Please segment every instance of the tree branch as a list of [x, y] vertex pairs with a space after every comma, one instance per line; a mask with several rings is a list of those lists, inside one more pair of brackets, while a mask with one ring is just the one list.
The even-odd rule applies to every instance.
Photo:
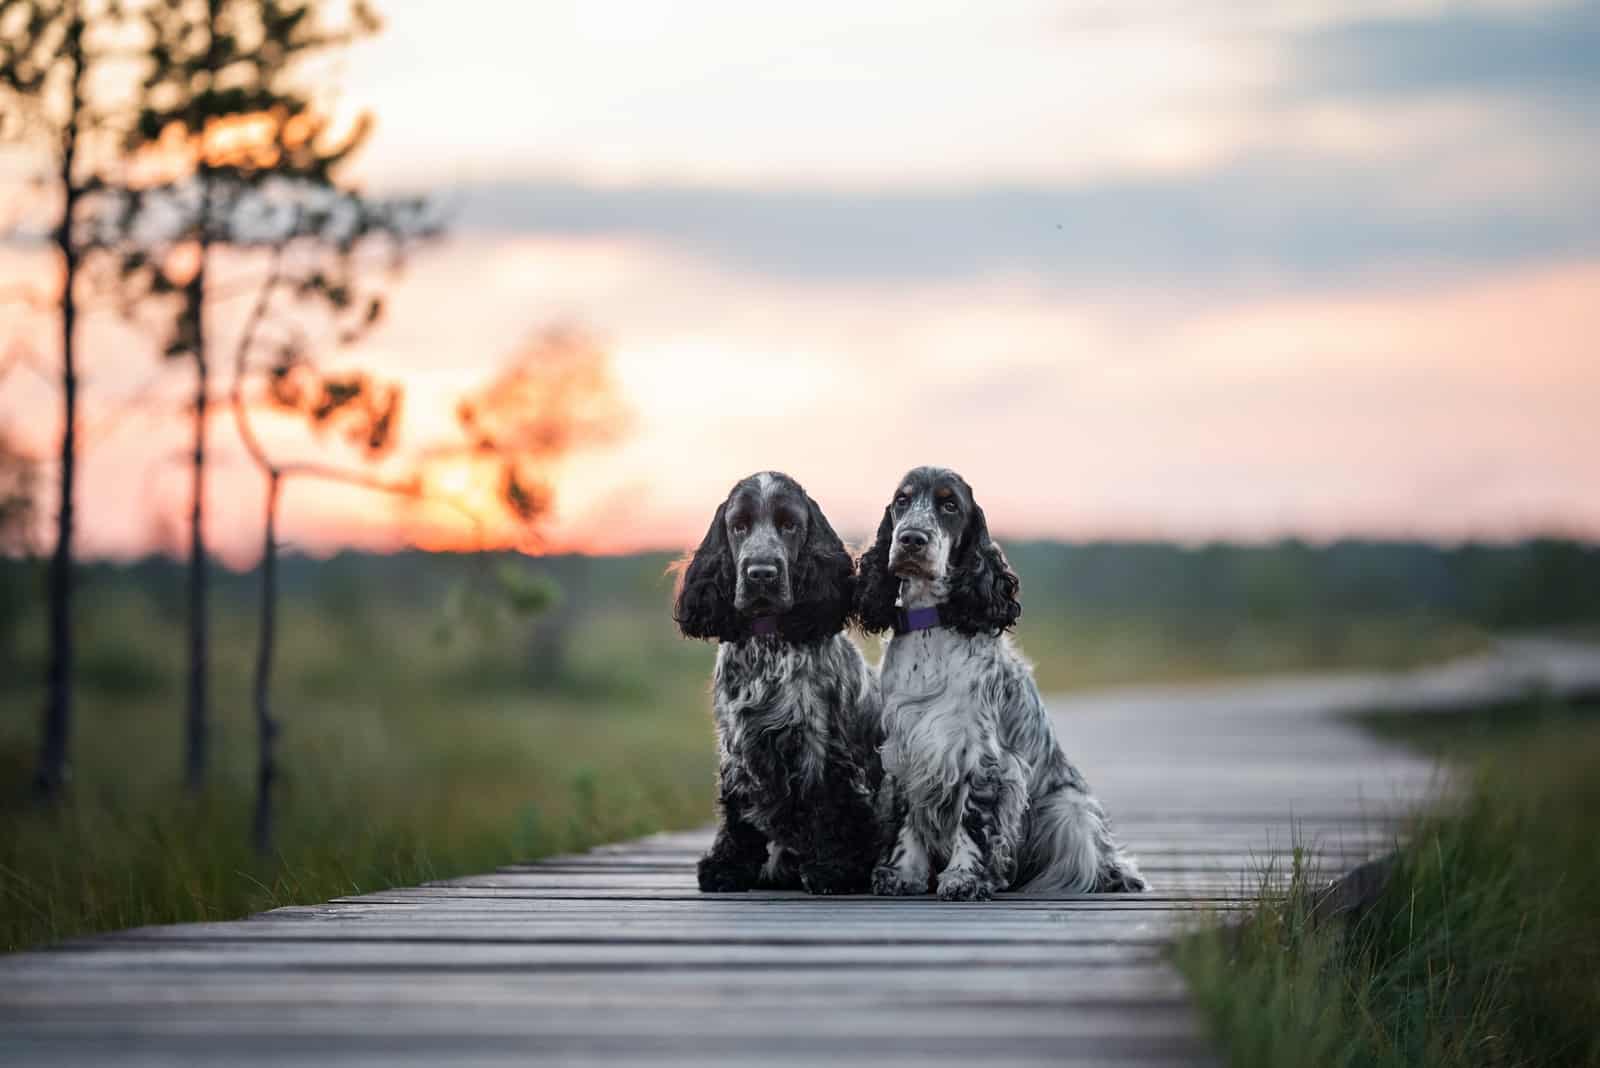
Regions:
[[282, 265], [286, 242], [274, 247], [272, 263], [235, 349], [233, 379], [229, 397], [239, 436], [252, 460], [271, 480], [303, 477], [348, 485], [415, 500], [434, 499], [451, 507], [472, 523], [478, 545], [484, 543], [484, 525], [482, 519], [462, 502], [452, 497], [426, 494], [419, 477], [399, 481], [314, 461], [275, 461], [262, 443], [249, 417], [249, 407], [244, 396], [244, 385], [249, 373], [249, 359], [257, 335], [267, 318], [275, 292], [283, 279]]

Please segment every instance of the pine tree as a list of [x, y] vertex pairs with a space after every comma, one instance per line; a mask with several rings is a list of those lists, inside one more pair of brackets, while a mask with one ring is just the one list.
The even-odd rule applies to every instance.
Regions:
[[49, 238], [62, 266], [58, 308], [62, 421], [58, 453], [55, 537], [48, 572], [48, 658], [40, 751], [34, 781], [35, 793], [48, 800], [61, 795], [68, 778], [73, 699], [73, 635], [74, 549], [80, 396], [78, 339], [81, 281], [101, 233], [91, 217], [104, 184], [101, 168], [115, 152], [107, 151], [106, 136], [115, 136], [122, 113], [109, 99], [98, 99], [91, 86], [101, 64], [120, 60], [113, 44], [127, 24], [122, 9], [114, 0], [98, 3], [75, 0], [0, 0], [0, 135], [41, 150], [48, 164], [44, 183], [59, 199], [58, 214]]
[[[209, 723], [207, 583], [205, 528], [209, 404], [221, 328], [214, 310], [231, 294], [232, 282], [219, 285], [218, 258], [243, 271], [295, 232], [298, 240], [352, 256], [378, 218], [338, 178], [340, 168], [365, 141], [372, 124], [366, 115], [339, 131], [318, 97], [307, 61], [377, 31], [378, 19], [359, 1], [348, 9], [318, 0], [166, 0], [143, 10], [150, 64], [142, 86], [138, 119], [125, 147], [145, 162], [145, 178], [127, 200], [132, 237], [123, 248], [122, 270], [132, 299], [168, 308], [165, 356], [193, 367], [187, 705], [184, 764], [187, 787], [198, 791], [206, 775]], [[343, 313], [356, 298], [337, 272], [313, 270], [297, 275], [294, 292], [304, 301], [317, 301]]]

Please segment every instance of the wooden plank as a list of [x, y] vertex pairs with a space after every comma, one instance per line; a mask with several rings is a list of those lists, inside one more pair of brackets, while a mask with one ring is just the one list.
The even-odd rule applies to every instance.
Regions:
[[845, 1000], [851, 1005], [891, 1007], [902, 1003], [980, 1006], [999, 1000], [1056, 1004], [1121, 1003], [1140, 998], [1173, 999], [1183, 996], [1183, 983], [1159, 961], [1076, 967], [1018, 965], [970, 970], [893, 965], [870, 969], [785, 969], [711, 968], [625, 971], [584, 969], [524, 971], [495, 968], [419, 972], [335, 966], [285, 982], [280, 969], [242, 967], [229, 970], [131, 966], [0, 974], [5, 1010], [26, 1013], [56, 1005], [122, 1002], [189, 1004], [203, 1001], [298, 1002], [305, 1000], [389, 1003], [414, 1001], [539, 1005], [548, 1007], [606, 1005], [621, 1009], [643, 1002], [653, 1006], [827, 1007]]
[[979, 1061], [1016, 1065], [1161, 1068], [1213, 1063], [1203, 1041], [1195, 1036], [1102, 1036], [1065, 1041], [1055, 1036], [1010, 1039], [992, 1034], [929, 1038], [913, 1034], [833, 1037], [819, 1026], [802, 1035], [752, 1039], [709, 1036], [610, 1037], [603, 1032], [546, 1037], [533, 1049], [525, 1036], [456, 1034], [391, 1038], [375, 1027], [355, 1036], [281, 1034], [268, 1025], [217, 1033], [160, 1036], [158, 1040], [108, 1029], [87, 1040], [81, 1033], [52, 1041], [20, 1036], [0, 1039], [0, 1060], [19, 1064], [130, 1065], [217, 1064], [219, 1047], [230, 1047], [225, 1063], [243, 1065], [325, 1065], [335, 1058], [340, 1065], [525, 1065], [531, 1062], [570, 1065], [830, 1064], [922, 1068], [930, 1064], [969, 1065]]
[[803, 919], [736, 924], [637, 920], [620, 916], [608, 921], [547, 920], [518, 916], [497, 919], [476, 915], [468, 917], [366, 917], [304, 923], [198, 924], [131, 932], [121, 940], [128, 945], [199, 943], [215, 947], [241, 947], [263, 942], [348, 944], [392, 942], [515, 945], [558, 947], [600, 947], [647, 954], [680, 947], [687, 950], [741, 947], [770, 950], [773, 960], [798, 947], [952, 946], [1162, 944], [1172, 936], [1171, 913], [1082, 914], [1064, 922], [1028, 917], [1010, 923], [983, 913], [981, 906], [965, 919], [918, 923], [898, 919], [807, 923]]
[[[817, 1021], [778, 1004], [763, 1009], [741, 1004], [736, 1012], [718, 1006], [636, 1005], [623, 1012], [615, 1006], [559, 1005], [532, 1012], [526, 1004], [432, 1002], [418, 998], [395, 1002], [326, 1002], [303, 997], [293, 1000], [215, 1001], [202, 998], [182, 1013], [151, 1011], [162, 1006], [126, 1000], [59, 1007], [43, 1019], [19, 1013], [0, 1013], [0, 1021], [12, 1037], [67, 1038], [88, 1023], [100, 1030], [129, 1035], [223, 1035], [259, 1027], [264, 1020], [272, 1021], [274, 1035], [313, 1034], [337, 1041], [380, 1030], [391, 1038], [515, 1036], [539, 1042], [584, 1034], [639, 1038], [763, 1039], [802, 1038], [817, 1031]], [[977, 1006], [896, 1004], [892, 1009], [898, 1026], [923, 1038], [958, 1040], [991, 1031], [1012, 1040], [1051, 1037], [1063, 1040], [1081, 1040], [1124, 1035], [1184, 1037], [1192, 1033], [1185, 1002], [1180, 996], [1163, 1000], [1142, 997], [1125, 1003], [1077, 1002], [1068, 1013], [1049, 999], [1021, 1002], [1005, 999]], [[882, 1034], [885, 1009], [829, 1005], [825, 1026], [831, 1038], [869, 1038]]]
[[1092, 965], [1139, 964], [1164, 961], [1164, 945], [1158, 940], [1091, 941], [1077, 944], [993, 943], [978, 945], [957, 944], [715, 945], [691, 944], [655, 946], [606, 943], [568, 944], [503, 940], [467, 942], [385, 939], [367, 941], [295, 940], [222, 942], [177, 938], [164, 940], [105, 942], [90, 950], [41, 954], [27, 963], [30, 972], [62, 974], [111, 969], [209, 968], [221, 971], [243, 968], [316, 971], [361, 968], [439, 972], [500, 968], [518, 970], [692, 970], [709, 968], [790, 969], [1006, 968], [1024, 966], [1070, 970]]
[[[506, 908], [536, 910], [545, 914], [614, 914], [614, 899], [548, 895], [541, 892], [501, 888], [432, 886], [398, 888], [355, 897], [335, 899], [323, 905], [286, 907], [262, 914], [257, 919], [267, 920], [348, 905], [440, 903], [503, 903]], [[1099, 911], [1188, 909], [1204, 904], [1188, 894], [1143, 893], [1135, 895], [1088, 895], [1054, 899], [1029, 895], [1003, 894], [983, 906], [990, 912], [1046, 909], [1072, 911]], [[696, 891], [638, 898], [628, 911], [635, 914], [679, 914], [685, 911], [743, 919], [748, 912], [751, 895], [705, 895]], [[909, 898], [845, 897], [806, 897], [786, 893], [761, 896], [771, 907], [844, 908], [856, 913], [901, 912], [942, 906], [933, 896]]]
[[[1262, 855], [1290, 855], [1298, 850], [1333, 858], [1367, 855], [1376, 849], [1393, 848], [1396, 833], [1292, 835], [1287, 831], [1278, 836], [1257, 831], [1225, 836], [1197, 837], [1185, 843], [1150, 843], [1125, 835], [1122, 840], [1127, 850], [1138, 858], [1142, 866], [1168, 863], [1174, 860], [1216, 858], [1224, 860]], [[617, 854], [588, 858], [563, 858], [546, 862], [506, 865], [496, 870], [505, 873], [525, 872], [586, 874], [591, 873], [669, 872], [692, 879], [700, 853], [688, 854]]]

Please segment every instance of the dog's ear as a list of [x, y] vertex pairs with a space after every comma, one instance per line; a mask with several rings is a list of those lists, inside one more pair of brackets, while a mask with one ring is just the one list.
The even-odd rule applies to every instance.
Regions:
[[941, 613], [941, 622], [966, 635], [983, 633], [998, 634], [1012, 627], [1023, 611], [1019, 599], [1020, 581], [1009, 565], [1000, 546], [991, 539], [983, 510], [974, 501], [974, 510], [953, 559], [949, 577], [949, 592]]
[[731, 640], [736, 637], [737, 614], [733, 605], [735, 582], [734, 566], [725, 528], [726, 501], [717, 508], [706, 535], [681, 572], [672, 616], [683, 635], [690, 638]]
[[889, 560], [894, 524], [891, 508], [886, 506], [872, 546], [859, 559], [854, 608], [854, 616], [863, 630], [868, 633], [876, 633], [892, 628], [895, 624], [900, 580], [889, 571]]
[[794, 641], [813, 641], [833, 635], [842, 630], [851, 611], [855, 588], [854, 562], [842, 541], [833, 529], [819, 506], [808, 495], [806, 499], [809, 513], [807, 538], [800, 548], [793, 576], [793, 607], [783, 625], [784, 635]]

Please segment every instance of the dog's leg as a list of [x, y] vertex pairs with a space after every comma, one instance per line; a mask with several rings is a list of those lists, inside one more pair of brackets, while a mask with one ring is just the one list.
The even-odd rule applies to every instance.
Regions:
[[941, 899], [949, 901], [986, 900], [1009, 886], [1016, 871], [1016, 860], [1021, 837], [1022, 819], [1026, 806], [1026, 774], [1020, 763], [1010, 756], [991, 751], [983, 756], [965, 784], [961, 807], [961, 818], [950, 852], [950, 861], [939, 877], [937, 890]]
[[768, 839], [746, 819], [737, 797], [725, 792], [722, 801], [722, 816], [711, 849], [698, 864], [698, 882], [701, 892], [718, 893], [747, 891], [757, 886], [768, 858]]
[[1016, 877], [1020, 855], [1025, 843], [1025, 818], [1029, 802], [1028, 792], [1029, 772], [1027, 765], [1013, 755], [1007, 754], [1000, 761], [993, 808], [994, 827], [990, 835], [990, 872], [997, 889], [1009, 889]]
[[920, 895], [928, 892], [930, 869], [930, 862], [927, 850], [909, 822], [903, 822], [899, 827], [893, 847], [873, 871], [872, 889], [875, 894], [886, 896], [901, 896]]
[[768, 856], [760, 874], [759, 883], [762, 888], [776, 890], [794, 890], [802, 888], [801, 875], [794, 854], [789, 850], [769, 841], [767, 845]]
[[805, 889], [812, 894], [851, 894], [867, 892], [878, 847], [877, 821], [864, 772], [837, 760], [829, 768], [818, 796], [810, 799], [805, 848], [800, 857], [800, 876]]
[[880, 793], [879, 819], [886, 845], [872, 876], [872, 891], [885, 897], [927, 894], [930, 874], [930, 861], [926, 847], [906, 816], [904, 798], [899, 794], [895, 780], [892, 776], [885, 778]]

